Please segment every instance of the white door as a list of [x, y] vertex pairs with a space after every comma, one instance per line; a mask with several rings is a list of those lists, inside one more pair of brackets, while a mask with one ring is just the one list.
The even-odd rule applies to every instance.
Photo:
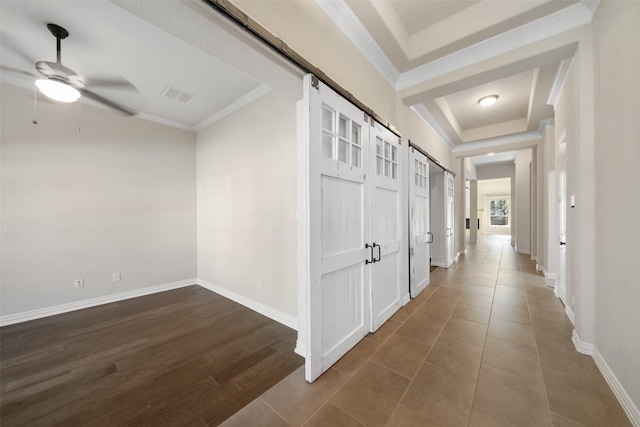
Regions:
[[411, 297], [415, 298], [430, 283], [430, 245], [432, 241], [432, 235], [430, 231], [430, 214], [429, 210], [430, 204], [429, 196], [430, 190], [428, 161], [425, 155], [411, 147], [409, 151], [409, 201], [410, 205], [409, 232], [409, 248], [410, 288]]
[[448, 267], [453, 263], [455, 256], [454, 225], [454, 178], [452, 174], [446, 171], [445, 172], [445, 187], [446, 191], [445, 198], [445, 213], [446, 231], [445, 254], [445, 263]]
[[566, 208], [567, 204], [566, 193], [566, 150], [565, 133], [563, 133], [557, 144], [556, 151], [556, 159], [558, 175], [557, 188], [558, 203], [557, 216], [558, 242], [559, 246], [558, 253], [558, 271], [556, 276], [555, 291], [556, 296], [566, 305], [567, 304], [566, 297]]
[[370, 330], [370, 267], [364, 263], [371, 260], [371, 248], [364, 248], [365, 242], [369, 242], [369, 195], [364, 160], [368, 158], [369, 124], [364, 121], [364, 113], [308, 74], [305, 78], [305, 106], [308, 112], [305, 138], [307, 142], [306, 164], [308, 188], [306, 215], [308, 255], [306, 283], [303, 290], [305, 302], [302, 311], [304, 332], [300, 335], [305, 341], [305, 376], [307, 381], [312, 382], [364, 337]]
[[405, 257], [401, 256], [402, 229], [401, 218], [401, 184], [402, 164], [400, 158], [400, 138], [376, 122], [370, 129], [370, 140], [371, 148], [375, 147], [375, 155], [371, 154], [371, 164], [370, 171], [371, 181], [370, 192], [371, 238], [375, 262], [371, 264], [372, 315], [371, 322], [371, 332], [375, 331], [401, 307], [401, 260]]

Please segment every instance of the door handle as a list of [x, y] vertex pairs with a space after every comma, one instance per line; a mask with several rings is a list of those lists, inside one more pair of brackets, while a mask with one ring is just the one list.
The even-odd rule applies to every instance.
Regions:
[[367, 265], [376, 262], [375, 258], [374, 260], [374, 256], [373, 252], [375, 244], [372, 246], [367, 243], [365, 245], [365, 249], [370, 249], [370, 259], [366, 259], [365, 261], [365, 265]]
[[381, 246], [376, 244], [374, 241], [373, 245], [374, 249], [376, 246], [378, 249], [378, 258], [373, 260], [373, 262], [377, 262], [381, 261]]
[[429, 232], [427, 232], [428, 236], [428, 241], [426, 242], [430, 244], [433, 243], [433, 233]]
[[561, 240], [560, 245], [562, 246], [566, 245], [566, 242], [562, 242]]

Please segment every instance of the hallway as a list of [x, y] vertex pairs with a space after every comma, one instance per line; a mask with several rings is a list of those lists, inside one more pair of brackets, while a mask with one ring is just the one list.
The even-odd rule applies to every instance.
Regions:
[[369, 335], [313, 384], [304, 383], [304, 366], [297, 370], [225, 422], [225, 426], [263, 425], [268, 426], [560, 426], [626, 426], [631, 424], [591, 357], [577, 353], [571, 340], [572, 326], [561, 304], [527, 255], [518, 255], [504, 238], [480, 235], [478, 244], [467, 245], [467, 254], [448, 270], [439, 268], [432, 273], [431, 284], [420, 296], [405, 306], [377, 332]]

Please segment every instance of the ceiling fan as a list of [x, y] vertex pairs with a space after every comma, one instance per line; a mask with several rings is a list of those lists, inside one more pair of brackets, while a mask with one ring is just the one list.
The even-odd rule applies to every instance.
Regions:
[[[73, 102], [84, 96], [119, 112], [132, 116], [138, 113], [118, 103], [108, 99], [88, 89], [87, 86], [94, 87], [110, 87], [133, 91], [138, 91], [131, 83], [124, 79], [85, 79], [69, 68], [62, 64], [61, 57], [61, 41], [69, 36], [68, 30], [58, 25], [50, 23], [46, 26], [56, 39], [56, 62], [42, 61], [35, 62], [35, 67], [42, 77], [35, 82], [36, 86], [43, 94], [52, 99], [61, 102]], [[11, 71], [20, 71], [8, 68]]]

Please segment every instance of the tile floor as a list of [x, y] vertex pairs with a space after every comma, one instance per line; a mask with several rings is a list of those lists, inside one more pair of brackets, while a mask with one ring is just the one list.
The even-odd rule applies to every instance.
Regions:
[[398, 312], [374, 334], [370, 334], [313, 384], [304, 382], [304, 366], [297, 370], [225, 422], [224, 426], [505, 426], [629, 426], [630, 422], [591, 357], [577, 353], [571, 341], [572, 326], [561, 304], [529, 258], [515, 253], [508, 240], [487, 235], [477, 244], [469, 245], [466, 256], [450, 268], [435, 270], [428, 288]]

